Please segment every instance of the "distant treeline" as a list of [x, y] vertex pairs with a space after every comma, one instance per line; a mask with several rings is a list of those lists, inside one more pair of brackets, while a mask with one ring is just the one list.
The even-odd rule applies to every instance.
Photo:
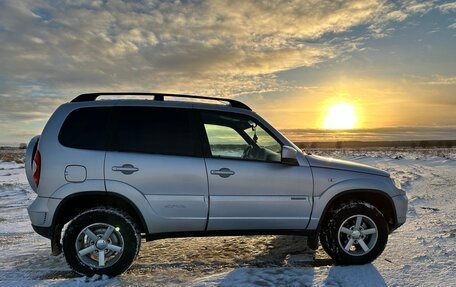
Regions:
[[21, 149], [25, 149], [27, 148], [27, 144], [25, 143], [21, 143], [16, 146], [14, 145], [10, 145], [0, 146], [0, 150], [10, 150]]
[[[296, 145], [301, 148], [330, 148], [334, 149], [343, 148], [358, 148], [379, 147], [402, 148], [400, 147], [417, 148], [430, 148], [434, 147], [449, 148], [456, 147], [456, 140], [421, 140], [419, 141], [347, 141], [325, 142], [295, 142]], [[242, 149], [246, 147], [245, 143], [244, 145], [233, 144], [217, 144], [215, 148], [222, 149]], [[27, 145], [28, 144], [22, 143], [17, 146], [0, 146], [0, 150], [26, 149]]]
[[417, 148], [444, 147], [447, 148], [456, 147], [456, 140], [423, 140], [419, 141], [348, 141], [326, 142], [297, 142], [296, 144], [301, 148], [355, 148], [378, 147], [385, 147], [398, 148], [402, 147]]

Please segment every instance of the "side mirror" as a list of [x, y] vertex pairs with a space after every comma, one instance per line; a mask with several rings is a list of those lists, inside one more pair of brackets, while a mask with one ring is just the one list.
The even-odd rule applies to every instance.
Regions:
[[297, 155], [297, 151], [293, 148], [289, 146], [284, 146], [282, 147], [281, 156], [281, 161], [283, 164], [292, 165], [298, 165]]

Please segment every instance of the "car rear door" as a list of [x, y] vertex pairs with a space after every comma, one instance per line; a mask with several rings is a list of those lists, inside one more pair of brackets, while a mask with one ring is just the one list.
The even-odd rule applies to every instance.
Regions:
[[270, 134], [259, 121], [252, 117], [235, 113], [202, 111], [201, 115], [202, 127], [206, 143], [206, 163], [208, 172], [210, 203], [208, 230], [249, 230], [305, 229], [309, 219], [311, 210], [312, 180], [310, 167], [285, 165], [280, 162], [281, 143]]
[[145, 221], [154, 221], [154, 232], [195, 231], [203, 231], [206, 225], [208, 210], [208, 188], [206, 170], [204, 160], [201, 155], [201, 147], [198, 137], [194, 134], [193, 110], [185, 108], [126, 106], [128, 107], [115, 107], [113, 119], [113, 130], [110, 143], [110, 150], [106, 153], [105, 167], [106, 187], [108, 191], [121, 183], [128, 187], [132, 187], [142, 194], [150, 205], [152, 216]]

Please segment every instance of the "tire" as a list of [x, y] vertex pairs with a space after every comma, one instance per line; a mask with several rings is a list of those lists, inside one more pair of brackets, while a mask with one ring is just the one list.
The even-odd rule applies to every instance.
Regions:
[[[87, 210], [81, 213], [72, 220], [65, 232], [63, 239], [63, 250], [66, 261], [73, 270], [81, 275], [90, 276], [97, 274], [101, 275], [116, 276], [124, 272], [130, 267], [139, 251], [141, 240], [140, 234], [135, 223], [128, 214], [118, 209], [100, 207]], [[102, 251], [104, 255], [99, 258]]]
[[369, 263], [376, 259], [383, 251], [386, 245], [388, 237], [388, 230], [387, 223], [382, 213], [374, 206], [365, 202], [350, 202], [341, 205], [330, 212], [323, 221], [320, 233], [320, 241], [324, 250], [333, 259], [336, 264], [347, 265], [356, 265]]

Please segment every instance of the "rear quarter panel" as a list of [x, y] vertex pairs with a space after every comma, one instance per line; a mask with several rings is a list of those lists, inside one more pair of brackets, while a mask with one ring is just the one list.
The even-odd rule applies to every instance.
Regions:
[[[69, 165], [77, 165], [84, 166], [87, 171], [87, 180], [98, 180], [99, 185], [95, 186], [97, 190], [105, 190], [104, 183], [104, 160], [105, 152], [70, 148], [61, 145], [58, 139], [60, 129], [67, 116], [74, 110], [86, 106], [85, 104], [73, 104], [69, 103], [61, 106], [56, 110], [47, 123], [40, 138], [38, 146], [41, 156], [41, 172], [40, 183], [37, 189], [38, 195], [42, 197], [49, 197], [57, 190], [68, 183], [65, 177], [65, 168]], [[101, 104], [88, 103], [92, 106], [101, 105]]]

